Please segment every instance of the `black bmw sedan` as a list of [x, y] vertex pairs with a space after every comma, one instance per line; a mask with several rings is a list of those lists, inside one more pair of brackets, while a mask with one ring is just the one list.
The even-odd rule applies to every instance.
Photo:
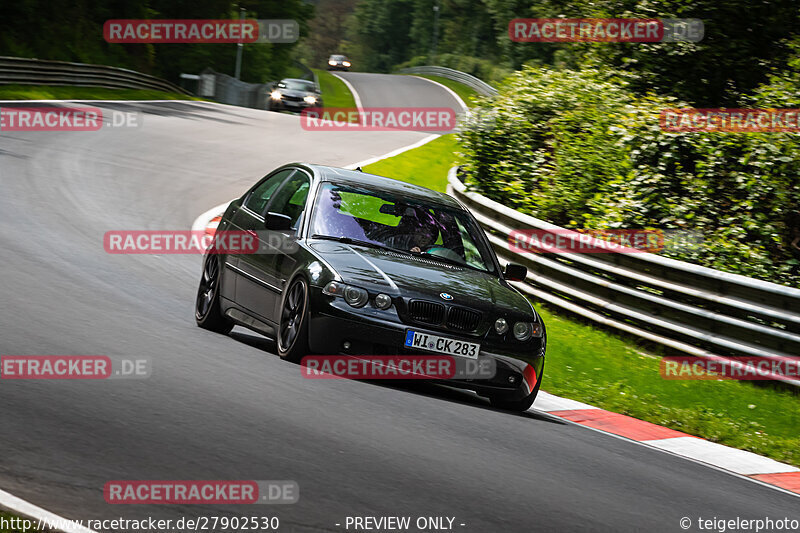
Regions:
[[437, 354], [492, 363], [492, 377], [447, 380], [448, 385], [471, 389], [499, 408], [521, 411], [529, 409], [541, 384], [546, 342], [545, 324], [526, 298], [508, 282], [525, 279], [526, 267], [509, 263], [502, 269], [482, 229], [466, 208], [450, 196], [415, 185], [358, 171], [298, 163], [277, 168], [229, 205], [216, 231], [244, 233], [260, 237], [256, 253], [235, 253], [210, 247], [203, 258], [203, 270], [196, 301], [195, 318], [199, 327], [226, 334], [237, 324], [276, 339], [278, 356], [297, 363], [308, 354], [363, 356], [419, 356]]
[[268, 102], [268, 107], [270, 111], [276, 111], [285, 110], [299, 112], [306, 108], [323, 107], [322, 97], [314, 81], [302, 79], [288, 78], [280, 81], [274, 85], [270, 92]]

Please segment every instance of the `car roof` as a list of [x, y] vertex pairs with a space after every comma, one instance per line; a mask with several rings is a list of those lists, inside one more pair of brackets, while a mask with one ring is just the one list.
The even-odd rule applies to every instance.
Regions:
[[464, 211], [463, 206], [456, 200], [447, 194], [402, 181], [359, 171], [321, 165], [299, 163], [295, 166], [302, 166], [314, 171], [321, 181], [354, 186], [366, 186], [373, 189], [413, 199], [430, 202]]

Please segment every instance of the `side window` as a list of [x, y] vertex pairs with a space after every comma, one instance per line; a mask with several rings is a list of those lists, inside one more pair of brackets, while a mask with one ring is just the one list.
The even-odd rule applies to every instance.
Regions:
[[254, 188], [245, 200], [244, 205], [250, 210], [260, 215], [263, 215], [269, 201], [277, 188], [294, 170], [288, 169], [279, 172], [268, 178]]
[[292, 227], [296, 229], [299, 225], [298, 223], [305, 208], [306, 200], [308, 196], [310, 184], [307, 176], [302, 172], [296, 172], [275, 195], [269, 207], [269, 211], [286, 215], [292, 219]]

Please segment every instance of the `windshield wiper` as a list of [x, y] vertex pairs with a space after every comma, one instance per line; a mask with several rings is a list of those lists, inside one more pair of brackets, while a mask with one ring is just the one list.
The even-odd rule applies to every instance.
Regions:
[[481, 272], [487, 272], [486, 270], [471, 265], [467, 263], [451, 259], [423, 251], [413, 255], [420, 255], [425, 257], [445, 263], [460, 267], [464, 267], [472, 269]]
[[340, 237], [327, 235], [315, 234], [310, 238], [326, 240], [331, 240], [347, 244], [352, 244], [370, 247], [379, 249], [383, 249], [406, 254], [411, 254], [411, 252], [383, 245], [378, 243], [341, 236]]

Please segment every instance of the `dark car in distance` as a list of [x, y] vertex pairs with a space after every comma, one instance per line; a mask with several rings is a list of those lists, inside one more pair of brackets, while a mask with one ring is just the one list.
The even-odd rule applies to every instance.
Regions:
[[[226, 334], [237, 324], [276, 339], [278, 356], [298, 363], [306, 354], [345, 355], [400, 355], [445, 354], [492, 362], [496, 370], [490, 379], [447, 379], [447, 385], [471, 389], [502, 409], [522, 411], [530, 407], [540, 387], [547, 338], [544, 323], [527, 299], [508, 282], [526, 278], [526, 267], [510, 263], [502, 268], [478, 222], [462, 204], [448, 195], [400, 181], [351, 170], [295, 162], [274, 170], [228, 206], [219, 224], [217, 232], [269, 233], [257, 253], [228, 253], [211, 249], [205, 254], [194, 314], [199, 327]], [[419, 340], [444, 339], [433, 348], [418, 349]], [[460, 348], [454, 354], [450, 344]]]
[[275, 111], [286, 110], [300, 112], [304, 109], [323, 106], [322, 98], [319, 89], [314, 81], [302, 79], [288, 78], [281, 80], [276, 84], [271, 89], [268, 101], [268, 107], [270, 111]]
[[334, 54], [329, 57], [327, 65], [328, 65], [328, 70], [336, 70], [349, 71], [351, 66], [351, 61], [345, 55]]

